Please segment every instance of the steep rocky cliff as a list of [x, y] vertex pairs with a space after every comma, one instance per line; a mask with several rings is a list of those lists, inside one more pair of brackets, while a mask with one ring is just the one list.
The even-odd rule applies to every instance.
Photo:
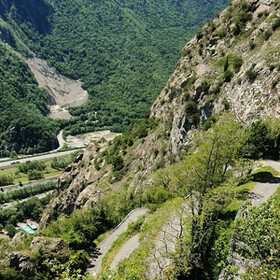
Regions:
[[[176, 69], [157, 99], [151, 108], [149, 120], [144, 128], [145, 133], [139, 133], [139, 127], [118, 138], [106, 148], [103, 144], [101, 149], [97, 146], [90, 146], [81, 158], [65, 171], [61, 178], [55, 197], [45, 212], [42, 220], [43, 224], [49, 221], [55, 211], [55, 217], [60, 213], [70, 214], [73, 209], [84, 206], [90, 206], [106, 189], [115, 188], [127, 183], [133, 191], [140, 191], [151, 184], [154, 171], [172, 163], [180, 158], [188, 147], [194, 133], [197, 129], [205, 127], [211, 120], [215, 121], [215, 115], [225, 111], [231, 111], [239, 121], [247, 125], [257, 120], [268, 116], [279, 117], [280, 111], [279, 95], [280, 65], [277, 60], [280, 49], [280, 14], [279, 1], [263, 0], [254, 0], [240, 1], [233, 1], [216, 19], [205, 25], [183, 48], [181, 58]], [[114, 170], [114, 164], [108, 159], [111, 154], [122, 158], [123, 162], [121, 170]], [[62, 188], [63, 182], [68, 182], [67, 186]]]

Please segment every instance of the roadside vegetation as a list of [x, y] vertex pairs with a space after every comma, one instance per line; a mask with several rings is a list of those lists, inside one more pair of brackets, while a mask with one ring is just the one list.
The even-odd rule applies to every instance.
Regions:
[[57, 183], [55, 182], [47, 182], [49, 183], [35, 185], [30, 187], [25, 187], [21, 189], [5, 193], [0, 193], [0, 203], [2, 204], [14, 201], [19, 200], [25, 199], [33, 196], [47, 192], [52, 190], [55, 189]]

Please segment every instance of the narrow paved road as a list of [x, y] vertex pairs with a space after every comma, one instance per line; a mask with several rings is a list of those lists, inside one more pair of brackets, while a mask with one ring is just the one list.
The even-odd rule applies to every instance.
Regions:
[[126, 218], [107, 236], [104, 240], [100, 242], [95, 251], [95, 253], [91, 259], [90, 268], [89, 266], [88, 273], [95, 277], [100, 273], [101, 269], [101, 264], [103, 256], [106, 254], [111, 247], [113, 243], [118, 237], [119, 235], [127, 230], [130, 223], [135, 221], [139, 218], [147, 214], [148, 210], [148, 209], [144, 208], [140, 208], [134, 210], [128, 214]]
[[131, 255], [134, 250], [138, 248], [140, 244], [138, 240], [139, 238], [139, 234], [137, 234], [133, 236], [128, 240], [126, 241], [116, 255], [113, 261], [110, 266], [110, 267], [112, 270], [116, 269], [118, 264], [123, 260], [127, 258]]
[[[277, 176], [273, 178], [268, 182], [264, 183], [257, 183], [253, 190], [252, 191], [249, 195], [249, 199], [251, 200], [253, 206], [258, 206], [262, 203], [266, 202], [274, 193], [276, 191], [280, 184], [280, 177], [278, 176]], [[280, 162], [278, 162], [270, 160], [266, 160], [262, 162], [265, 166], [269, 166], [273, 168], [277, 171], [280, 172]]]
[[171, 263], [172, 253], [174, 252], [176, 243], [181, 236], [185, 221], [185, 218], [190, 215], [189, 207], [187, 203], [183, 203], [183, 204], [179, 206], [166, 224], [162, 228], [159, 232], [155, 240], [151, 253], [151, 255], [148, 260], [149, 266], [148, 272], [150, 279], [162, 279], [164, 270], [169, 267]]

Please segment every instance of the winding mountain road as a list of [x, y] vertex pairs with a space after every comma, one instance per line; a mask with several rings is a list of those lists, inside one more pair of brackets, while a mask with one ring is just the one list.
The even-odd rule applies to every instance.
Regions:
[[[187, 205], [182, 205], [182, 206], [178, 213], [174, 213], [169, 221], [163, 227], [158, 234], [155, 241], [152, 254], [148, 259], [149, 265], [148, 272], [152, 279], [157, 276], [160, 276], [163, 271], [170, 265], [170, 253], [174, 251], [174, 247], [183, 227], [183, 222], [185, 217], [188, 216], [189, 210]], [[113, 230], [98, 246], [91, 260], [91, 263], [88, 271], [91, 275], [96, 277], [101, 271], [102, 257], [108, 252], [112, 245], [119, 235], [127, 230], [129, 223], [136, 221], [140, 217], [147, 213], [147, 208], [141, 208], [133, 211], [124, 219], [122, 223]], [[270, 182], [264, 183], [257, 183], [247, 199], [251, 200], [253, 206], [257, 206], [269, 199], [277, 189], [280, 183], [280, 176], [275, 176]], [[139, 240], [139, 234], [133, 236], [124, 243], [116, 255], [110, 266], [111, 269], [116, 269], [120, 261], [130, 256], [132, 252], [140, 246]], [[280, 162], [270, 161], [272, 160], [267, 160], [262, 163], [269, 166], [280, 172]]]
[[[119, 235], [127, 230], [130, 223], [134, 222], [139, 218], [147, 214], [148, 210], [147, 208], [140, 208], [134, 210], [130, 212], [122, 222], [103, 240], [99, 243], [91, 259], [90, 266], [87, 272], [93, 276], [96, 277], [101, 271], [102, 266], [101, 265], [103, 256], [108, 252], [111, 247], [113, 243], [118, 237]], [[138, 242], [138, 239], [135, 241]], [[115, 261], [118, 262], [118, 260]]]
[[[251, 202], [253, 207], [254, 206], [258, 206], [263, 203], [267, 201], [275, 192], [279, 186], [280, 184], [280, 176], [274, 176], [269, 182], [263, 183], [257, 183], [252, 191], [249, 195], [248, 198]], [[232, 265], [239, 267], [239, 270], [235, 276], [234, 280], [240, 280], [240, 275], [245, 272], [246, 263], [248, 260], [244, 257], [243, 257], [235, 251], [233, 251], [232, 256]], [[280, 162], [278, 162], [270, 160], [264, 160], [263, 163], [265, 166], [269, 166], [273, 168], [277, 171], [280, 172]], [[218, 279], [221, 280], [227, 279], [225, 274], [224, 276], [222, 273]]]

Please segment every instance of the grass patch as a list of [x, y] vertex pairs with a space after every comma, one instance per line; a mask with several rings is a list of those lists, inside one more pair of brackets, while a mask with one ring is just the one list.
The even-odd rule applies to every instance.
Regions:
[[264, 166], [258, 169], [253, 171], [252, 174], [252, 175], [262, 172], [269, 172], [274, 176], [280, 175], [279, 174], [279, 172], [273, 168], [269, 166]]
[[264, 166], [252, 172], [252, 177], [253, 181], [260, 182], [266, 182], [279, 174], [280, 173], [273, 168], [269, 166]]
[[[27, 174], [21, 172], [17, 174], [17, 170], [18, 170], [17, 166], [13, 166], [11, 167], [5, 168], [1, 170], [0, 171], [0, 176], [5, 175], [12, 175], [14, 178], [14, 184], [18, 184], [20, 182], [24, 183], [29, 182]], [[53, 169], [51, 166], [51, 160], [49, 160], [44, 162], [46, 166], [46, 168], [43, 172], [44, 178], [48, 178], [58, 176], [63, 172], [60, 170]]]

